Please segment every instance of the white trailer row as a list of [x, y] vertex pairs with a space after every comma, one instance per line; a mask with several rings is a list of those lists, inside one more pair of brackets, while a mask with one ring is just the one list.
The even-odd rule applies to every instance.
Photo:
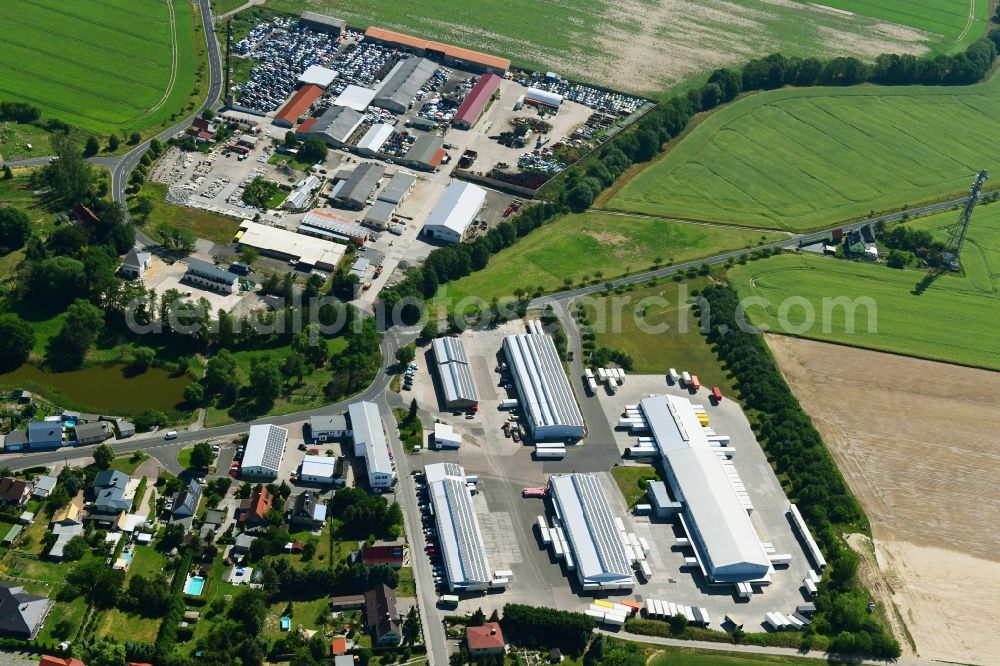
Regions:
[[774, 631], [789, 630], [801, 630], [808, 622], [797, 616], [797, 613], [785, 614], [774, 611], [765, 614], [764, 622]]
[[826, 567], [826, 561], [800, 513], [795, 504], [789, 504], [789, 513], [791, 514], [793, 524], [799, 535], [806, 545], [807, 550], [818, 570], [821, 571]]
[[585, 612], [588, 615], [598, 621], [616, 627], [621, 627], [635, 610], [622, 604], [610, 603], [607, 605], [592, 603]]
[[558, 443], [553, 443], [539, 442], [535, 444], [535, 455], [536, 459], [561, 459], [565, 457], [566, 453], [565, 445]]
[[623, 369], [619, 368], [598, 368], [596, 374], [597, 379], [602, 383], [607, 383], [610, 389], [612, 384], [619, 385], [623, 385], [625, 380], [625, 373]]
[[739, 582], [735, 584], [737, 592], [737, 596], [740, 598], [747, 599], [751, 598], [754, 593], [752, 587], [749, 583], [745, 582]]
[[731, 459], [727, 457], [723, 456], [721, 460], [725, 472], [730, 483], [736, 492], [744, 509], [749, 513], [753, 511], [753, 505], [748, 492], [736, 468]]
[[712, 622], [709, 613], [705, 607], [694, 607], [656, 599], [645, 598], [644, 603], [644, 611], [647, 618], [668, 620], [677, 615], [682, 615], [692, 624], [707, 626]]

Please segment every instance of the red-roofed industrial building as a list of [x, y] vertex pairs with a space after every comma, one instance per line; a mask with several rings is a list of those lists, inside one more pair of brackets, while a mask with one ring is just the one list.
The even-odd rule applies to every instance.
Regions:
[[504, 654], [506, 650], [506, 644], [499, 624], [495, 622], [490, 622], [478, 627], [467, 627], [466, 632], [466, 642], [470, 656], [477, 656], [499, 654]]
[[501, 81], [500, 77], [492, 73], [486, 73], [478, 81], [458, 109], [452, 122], [455, 127], [461, 129], [469, 129], [476, 124], [493, 95], [499, 87]]
[[322, 95], [324, 88], [318, 85], [312, 84], [307, 84], [298, 90], [281, 109], [274, 119], [273, 124], [285, 127], [292, 127], [308, 110], [315, 101]]
[[365, 31], [365, 38], [391, 46], [407, 50], [417, 54], [437, 57], [447, 64], [469, 70], [491, 72], [501, 76], [505, 75], [510, 66], [510, 60], [496, 56], [400, 33], [372, 26]]

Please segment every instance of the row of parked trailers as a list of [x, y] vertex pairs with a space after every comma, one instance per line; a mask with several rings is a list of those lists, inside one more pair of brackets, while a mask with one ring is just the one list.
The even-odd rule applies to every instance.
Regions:
[[544, 546], [552, 548], [555, 559], [564, 561], [567, 571], [575, 571], [575, 563], [564, 531], [562, 527], [550, 527], [544, 515], [538, 515], [537, 521], [540, 537]]
[[801, 630], [807, 625], [811, 623], [810, 614], [815, 611], [815, 606], [810, 604], [798, 606], [794, 612], [787, 614], [775, 611], [766, 613], [764, 620], [765, 624], [775, 631], [788, 630]]
[[612, 394], [617, 393], [617, 387], [624, 384], [625, 378], [625, 373], [623, 369], [619, 368], [598, 368], [596, 373], [589, 368], [586, 368], [583, 378], [584, 385], [591, 396], [596, 395], [598, 383], [606, 384], [608, 391]]
[[702, 607], [693, 607], [657, 599], [648, 599], [644, 600], [644, 611], [647, 618], [656, 619], [668, 619], [678, 615], [686, 617], [689, 623], [704, 626], [710, 625], [711, 620], [707, 609]]
[[628, 618], [635, 615], [643, 606], [637, 602], [628, 601], [614, 602], [603, 600], [595, 600], [585, 612], [589, 616], [600, 622], [607, 624], [611, 626], [621, 627]]
[[566, 449], [564, 444], [560, 442], [537, 442], [535, 445], [535, 455], [536, 459], [561, 459], [565, 457], [566, 453]]

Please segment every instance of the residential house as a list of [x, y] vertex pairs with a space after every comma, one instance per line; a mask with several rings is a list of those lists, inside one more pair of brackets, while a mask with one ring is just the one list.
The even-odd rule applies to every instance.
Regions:
[[84, 516], [84, 499], [82, 490], [64, 507], [55, 511], [50, 522], [52, 534], [56, 535], [56, 540], [48, 553], [48, 557], [57, 561], [62, 559], [65, 546], [74, 536], [82, 536], [84, 532], [83, 522]]
[[344, 414], [313, 416], [309, 420], [310, 434], [313, 440], [317, 442], [324, 442], [343, 438], [349, 435], [350, 433], [347, 427], [346, 418]]
[[28, 441], [28, 448], [32, 450], [46, 450], [57, 449], [63, 445], [62, 432], [62, 424], [58, 421], [46, 421], [32, 421], [27, 425]]
[[86, 423], [76, 423], [74, 429], [74, 434], [76, 439], [80, 445], [86, 445], [99, 444], [112, 437], [113, 433], [110, 424], [104, 421], [98, 421]]
[[465, 640], [470, 656], [474, 657], [505, 654], [506, 650], [506, 645], [499, 622], [488, 622], [481, 626], [466, 628]]
[[118, 470], [109, 469], [98, 472], [92, 487], [95, 497], [92, 510], [94, 514], [98, 514], [102, 516], [116, 516], [122, 511], [127, 512], [131, 510], [134, 494], [134, 489], [129, 492], [130, 476]]
[[189, 518], [195, 516], [202, 492], [202, 486], [196, 480], [190, 480], [178, 493], [173, 504], [172, 515], [173, 520]]
[[246, 533], [242, 533], [236, 537], [235, 542], [230, 551], [230, 557], [236, 559], [244, 556], [249, 553], [249, 549], [255, 538], [255, 537]]
[[274, 497], [264, 484], [258, 484], [253, 490], [249, 498], [241, 502], [237, 522], [245, 529], [249, 529], [266, 526], [266, 516], [272, 507]]
[[347, 652], [347, 642], [345, 636], [335, 636], [332, 640], [330, 650], [332, 655], [336, 656], [346, 654]]
[[386, 564], [395, 569], [401, 568], [403, 564], [405, 547], [402, 539], [392, 541], [378, 541], [370, 545], [362, 543], [360, 550], [360, 559], [365, 565]]
[[145, 271], [151, 267], [151, 261], [152, 257], [151, 253], [137, 250], [134, 247], [126, 256], [120, 270], [121, 276], [126, 279], [142, 279]]
[[124, 419], [118, 418], [114, 420], [114, 422], [118, 440], [119, 439], [125, 439], [135, 435], [135, 425]]
[[32, 494], [32, 495], [37, 498], [43, 499], [48, 497], [54, 489], [57, 483], [57, 477], [49, 475], [41, 476], [36, 482]]
[[31, 392], [27, 391], [21, 391], [18, 397], [18, 404], [29, 404], [33, 401], [33, 396]]
[[395, 591], [383, 584], [365, 592], [365, 601], [366, 627], [372, 635], [373, 646], [378, 647], [398, 646], [402, 642], [402, 637], [399, 614], [397, 607]]
[[53, 604], [47, 597], [24, 593], [23, 587], [0, 583], [0, 636], [16, 637], [30, 640], [36, 637], [51, 609]]
[[38, 666], [86, 666], [84, 662], [74, 657], [68, 657], [64, 658], [51, 656], [47, 655], [43, 655], [39, 661]]
[[288, 519], [294, 529], [319, 529], [326, 523], [327, 507], [325, 502], [319, 500], [315, 493], [307, 491], [289, 498], [287, 512]]
[[31, 494], [32, 486], [30, 482], [20, 479], [16, 479], [12, 477], [2, 477], [0, 480], [0, 504], [7, 506], [24, 506]]
[[24, 430], [13, 430], [5, 435], [3, 440], [5, 452], [16, 452], [24, 450], [28, 445], [28, 433]]

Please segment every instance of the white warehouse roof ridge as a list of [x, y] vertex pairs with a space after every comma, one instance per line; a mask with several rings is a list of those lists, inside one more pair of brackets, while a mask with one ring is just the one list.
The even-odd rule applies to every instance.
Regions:
[[439, 536], [450, 590], [486, 590], [491, 582], [490, 568], [484, 543], [463, 467], [453, 463], [434, 463], [425, 466], [425, 475]]
[[485, 201], [486, 193], [484, 189], [470, 183], [453, 180], [427, 218], [424, 228], [433, 231], [440, 228], [447, 229], [460, 240], [481, 209]]

